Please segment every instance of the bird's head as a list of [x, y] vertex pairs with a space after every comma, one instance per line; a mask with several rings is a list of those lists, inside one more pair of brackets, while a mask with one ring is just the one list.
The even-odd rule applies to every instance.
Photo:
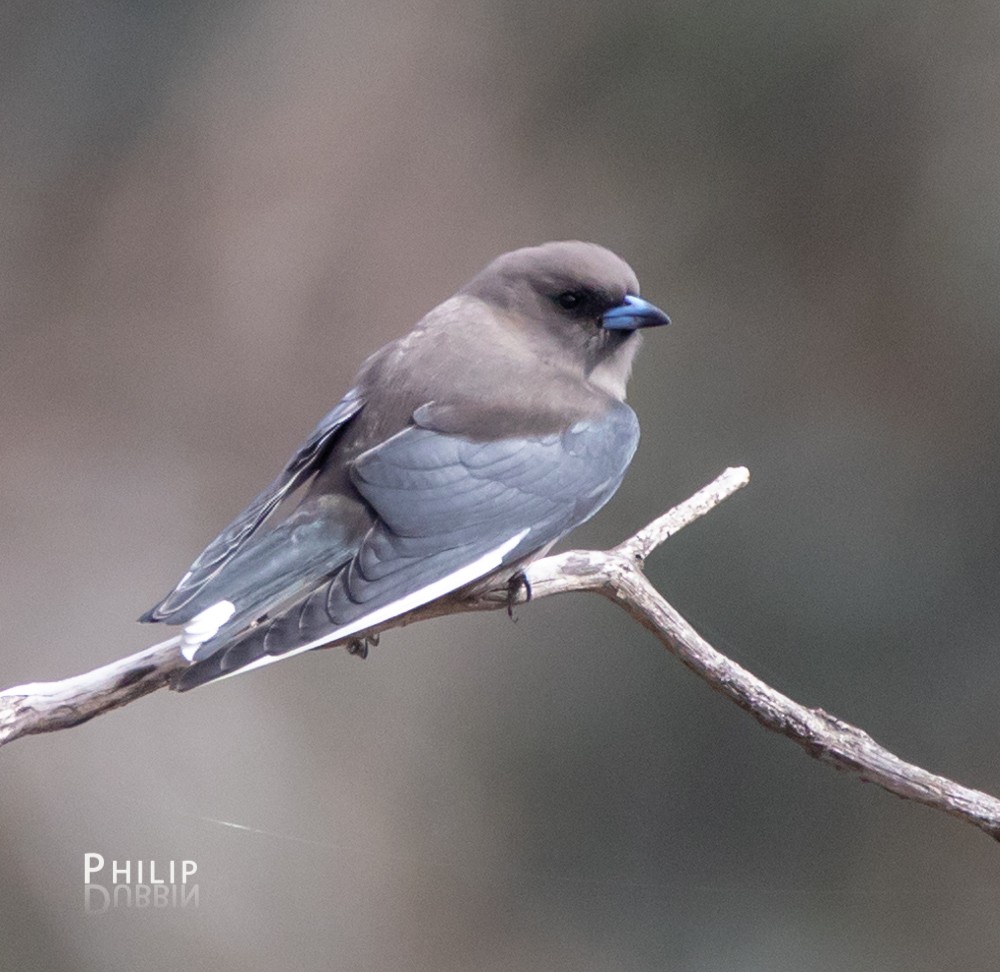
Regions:
[[639, 283], [631, 267], [611, 251], [596, 244], [577, 241], [553, 242], [512, 251], [495, 259], [459, 292], [482, 300], [506, 314], [515, 327], [526, 328], [540, 354], [559, 354], [589, 375], [603, 367], [623, 371], [622, 385], [639, 342], [639, 329], [670, 323], [665, 313], [639, 296]]

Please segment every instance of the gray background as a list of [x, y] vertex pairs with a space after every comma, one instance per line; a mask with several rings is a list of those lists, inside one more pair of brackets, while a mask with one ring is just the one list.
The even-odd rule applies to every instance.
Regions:
[[[675, 325], [649, 336], [630, 395], [644, 425], [641, 449], [619, 496], [573, 542], [611, 544], [734, 463], [752, 468], [752, 486], [659, 550], [649, 576], [716, 645], [793, 697], [859, 723], [903, 756], [980, 788], [1000, 792], [1000, 558], [998, 554], [1000, 171], [1000, 13], [995, 2], [683, 2], [125, 3], [32, 1], [0, 9], [0, 611], [2, 684], [71, 675], [149, 644], [160, 634], [131, 620], [166, 591], [205, 542], [257, 491], [348, 384], [362, 357], [408, 327], [500, 251], [550, 238], [593, 238], [625, 255]], [[569, 596], [522, 608], [516, 627], [500, 615], [453, 618], [388, 634], [366, 664], [338, 652], [308, 656], [182, 697], [164, 692], [70, 732], [22, 740], [0, 754], [0, 967], [21, 969], [834, 970], [994, 970], [1000, 960], [1000, 850], [976, 830], [833, 773], [711, 692], [612, 607], [594, 596]], [[83, 852], [121, 859], [195, 859], [201, 893], [198, 908], [83, 912]]]

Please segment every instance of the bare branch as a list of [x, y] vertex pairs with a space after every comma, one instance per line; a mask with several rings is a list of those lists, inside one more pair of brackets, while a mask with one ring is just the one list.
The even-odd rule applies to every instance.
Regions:
[[[424, 607], [379, 627], [379, 631], [435, 616], [506, 607], [510, 604], [572, 591], [594, 591], [608, 598], [651, 632], [692, 671], [753, 716], [764, 727], [792, 739], [814, 757], [899, 796], [934, 808], [968, 822], [1000, 841], [1000, 800], [903, 761], [860, 730], [819, 709], [804, 707], [769, 686], [709, 645], [664, 599], [642, 573], [643, 562], [654, 549], [687, 524], [704, 515], [750, 480], [746, 468], [732, 468], [687, 500], [609, 551], [573, 551], [537, 560], [523, 571], [528, 585], [515, 591], [496, 579]], [[179, 652], [179, 637], [83, 675], [59, 681], [18, 686], [0, 693], [0, 746], [23, 735], [68, 728], [169, 684], [174, 673], [187, 665]]]
[[795, 741], [811, 755], [867, 782], [872, 782], [904, 799], [912, 800], [963, 819], [1000, 841], [1000, 800], [988, 794], [961, 785], [906, 762], [873, 740], [866, 732], [820, 709], [806, 708], [771, 687], [708, 644], [658, 592], [633, 564], [623, 564], [613, 594], [602, 591], [659, 638], [663, 645], [716, 690], [750, 713], [760, 724]]
[[53, 731], [78, 725], [109, 710], [119, 707], [169, 684], [172, 673], [188, 665], [179, 650], [180, 640], [179, 636], [81, 675], [52, 682], [38, 682], [16, 686], [0, 693], [0, 746], [24, 735]]
[[641, 562], [645, 560], [651, 552], [685, 526], [704, 515], [735, 492], [748, 484], [750, 477], [749, 470], [744, 467], [731, 467], [723, 472], [716, 480], [704, 487], [687, 500], [659, 517], [613, 550], [617, 553], [632, 557]]

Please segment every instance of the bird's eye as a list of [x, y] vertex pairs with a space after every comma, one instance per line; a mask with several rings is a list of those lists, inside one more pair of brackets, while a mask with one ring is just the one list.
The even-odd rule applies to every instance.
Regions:
[[579, 291], [565, 291], [556, 296], [555, 300], [564, 310], [572, 310], [577, 309], [585, 302], [585, 295]]

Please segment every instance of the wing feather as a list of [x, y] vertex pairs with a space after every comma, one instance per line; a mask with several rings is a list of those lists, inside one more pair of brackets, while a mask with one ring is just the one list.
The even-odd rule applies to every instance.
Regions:
[[174, 589], [138, 620], [145, 622], [184, 622], [196, 611], [189, 607], [206, 587], [236, 556], [285, 498], [317, 472], [335, 439], [345, 426], [363, 407], [364, 399], [358, 389], [352, 389], [321, 421], [309, 437], [290, 459], [276, 479], [249, 504], [200, 554]]

